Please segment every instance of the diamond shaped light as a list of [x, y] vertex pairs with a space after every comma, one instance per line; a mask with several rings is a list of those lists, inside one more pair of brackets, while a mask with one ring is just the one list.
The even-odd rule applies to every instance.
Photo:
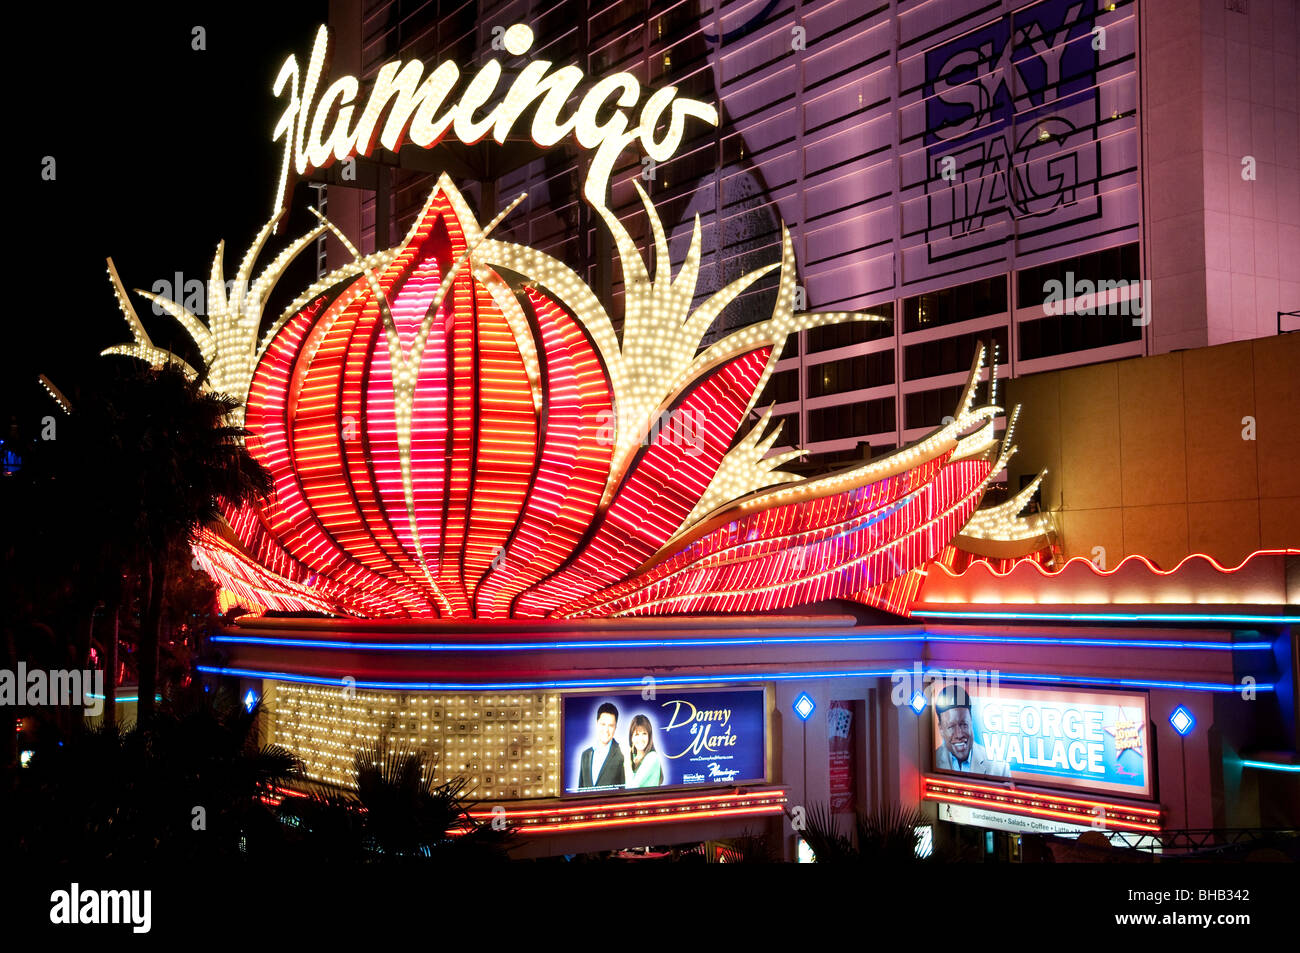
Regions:
[[917, 689], [912, 695], [909, 704], [914, 713], [919, 716], [925, 709], [927, 705], [927, 701], [923, 692]]
[[1193, 729], [1195, 725], [1195, 720], [1193, 715], [1183, 706], [1179, 705], [1169, 716], [1170, 723], [1181, 736], [1186, 737]]
[[802, 721], [807, 721], [811, 716], [815, 710], [816, 706], [814, 700], [805, 692], [800, 694], [793, 704], [793, 709]]

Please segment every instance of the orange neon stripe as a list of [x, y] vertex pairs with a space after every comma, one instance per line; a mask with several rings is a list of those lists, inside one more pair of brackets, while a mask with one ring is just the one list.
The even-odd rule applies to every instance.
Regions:
[[588, 821], [565, 822], [554, 824], [526, 825], [525, 830], [531, 833], [566, 831], [625, 826], [631, 824], [660, 823], [678, 820], [696, 820], [722, 817], [767, 814], [775, 815], [783, 813], [783, 809], [778, 805], [727, 809], [717, 809], [706, 811], [657, 815], [634, 818], [618, 818]]
[[[377, 308], [367, 308], [360, 314], [352, 339], [338, 410], [338, 428], [344, 435], [341, 464], [352, 495], [356, 499], [355, 522], [347, 531], [340, 530], [339, 539], [347, 547], [357, 546], [365, 550], [363, 562], [411, 594], [423, 596], [411, 614], [437, 615], [437, 603], [426, 579], [395, 533], [385, 514], [380, 488], [371, 466], [376, 454], [368, 453], [371, 439], [378, 436], [367, 408], [368, 388], [384, 389], [380, 381], [386, 382], [390, 401], [392, 395], [386, 336]], [[390, 435], [390, 445], [395, 453], [395, 435]], [[436, 429], [438, 421], [432, 420], [429, 427]], [[413, 465], [418, 452], [412, 448]]]
[[1060, 795], [1042, 795], [1029, 792], [1015, 791], [1001, 787], [981, 785], [976, 783], [959, 782], [925, 776], [925, 784], [930, 785], [969, 790], [978, 790], [997, 794], [1039, 799], [1062, 803], [1071, 803], [1091, 807], [1110, 807], [1115, 809], [1158, 818], [1163, 812], [1159, 809], [1126, 806], [1111, 802], [1081, 799]]
[[[784, 798], [787, 792], [783, 789], [741, 794], [727, 794], [688, 796], [676, 798], [664, 798], [645, 801], [621, 801], [611, 804], [607, 801], [608, 809], [622, 810], [643, 807], [653, 807], [698, 804], [706, 802], [723, 801], [755, 800], [773, 798]], [[505, 816], [550, 816], [563, 813], [578, 813], [602, 810], [599, 805], [588, 804], [568, 807], [560, 807], [513, 811], [507, 811]], [[471, 811], [469, 816], [479, 818], [489, 818], [495, 816], [492, 812], [482, 812], [476, 813]]]
[[591, 609], [603, 606], [602, 598], [614, 607], [617, 598], [630, 594], [653, 583], [660, 589], [669, 579], [708, 568], [715, 563], [753, 560], [770, 555], [787, 556], [797, 549], [834, 537], [865, 521], [874, 513], [928, 484], [949, 457], [948, 453], [904, 473], [885, 478], [854, 492], [783, 505], [738, 520], [734, 528], [727, 527], [706, 535], [654, 567], [650, 572], [606, 590], [589, 600], [577, 603], [578, 608]]
[[523, 358], [510, 325], [484, 285], [474, 284], [478, 339], [478, 451], [475, 458], [473, 491], [468, 505], [470, 518], [469, 529], [461, 556], [467, 590], [474, 593], [511, 536], [523, 510], [538, 455], [538, 424]]
[[489, 617], [508, 617], [512, 598], [556, 570], [576, 547], [596, 514], [613, 450], [613, 441], [599, 440], [601, 425], [612, 420], [612, 397], [596, 353], [575, 321], [550, 299], [530, 287], [526, 292], [539, 326], [541, 359], [547, 370], [547, 405], [546, 440], [540, 448], [538, 471], [505, 562], [487, 576], [477, 596], [479, 613]]

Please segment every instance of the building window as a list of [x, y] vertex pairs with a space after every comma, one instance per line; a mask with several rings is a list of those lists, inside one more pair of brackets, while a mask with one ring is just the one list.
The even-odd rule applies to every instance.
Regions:
[[842, 404], [808, 411], [808, 438], [810, 443], [863, 436], [896, 430], [895, 400], [893, 396], [874, 400]]
[[784, 371], [775, 372], [771, 375], [756, 405], [759, 408], [765, 408], [774, 403], [778, 404], [799, 400], [798, 376], [799, 368], [792, 368]]
[[943, 417], [955, 415], [965, 385], [955, 385], [948, 387], [913, 393], [904, 396], [906, 428], [936, 427], [943, 423]]
[[1139, 290], [1124, 302], [1094, 303], [1094, 313], [1045, 314], [1044, 309], [1050, 296], [1080, 304], [1085, 296], [1091, 296], [1099, 289], [1140, 281], [1140, 256], [1137, 242], [1022, 270], [1017, 275], [1017, 305], [1019, 309], [1037, 309], [1044, 315], [1018, 324], [1019, 359], [1029, 360], [1137, 341], [1141, 339], [1140, 311], [1145, 307]]
[[1140, 319], [1125, 314], [1110, 315], [1066, 314], [1022, 322], [1018, 327], [1020, 360], [1029, 360], [1141, 340], [1141, 326], [1135, 322]]
[[808, 366], [807, 371], [808, 397], [819, 397], [894, 383], [894, 352], [889, 350]]
[[1006, 277], [1001, 275], [994, 277], [905, 299], [903, 303], [904, 332], [911, 332], [956, 323], [975, 318], [1002, 313], [1008, 310]]
[[1073, 257], [1019, 271], [1016, 276], [1017, 294], [1017, 309], [1042, 308], [1048, 296], [1047, 284], [1057, 281], [1064, 287], [1086, 280], [1095, 286], [1098, 282], [1137, 281], [1140, 276], [1140, 256], [1137, 242], [1101, 251]]
[[823, 326], [809, 330], [807, 334], [808, 341], [807, 348], [809, 354], [886, 338], [893, 336], [893, 302], [888, 302], [868, 308], [865, 312], [887, 318], [887, 321], [855, 321]]
[[866, 463], [871, 459], [873, 447], [864, 442], [856, 447], [845, 450], [825, 452], [813, 455], [811, 460], [818, 468], [818, 473], [823, 473], [849, 465]]
[[987, 348], [986, 363], [992, 363], [992, 351], [995, 346], [1000, 360], [1006, 360], [1007, 352], [1007, 328], [997, 328], [988, 330], [906, 346], [904, 350], [905, 380], [915, 380], [945, 374], [969, 371], [981, 343]]

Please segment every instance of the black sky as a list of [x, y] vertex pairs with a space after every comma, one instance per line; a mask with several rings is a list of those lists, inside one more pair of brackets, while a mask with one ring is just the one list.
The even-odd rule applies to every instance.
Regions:
[[[227, 279], [269, 212], [282, 154], [270, 135], [282, 106], [270, 91], [281, 61], [292, 51], [305, 62], [316, 27], [328, 17], [326, 0], [288, 3], [105, 4], [89, 11], [41, 2], [7, 9], [9, 52], [4, 64], [10, 127], [18, 133], [7, 145], [5, 163], [10, 196], [9, 276], [4, 335], [0, 422], [26, 430], [51, 408], [35, 379], [43, 371], [70, 394], [101, 348], [130, 339], [108, 283], [104, 260], [111, 254], [127, 287], [146, 288], [177, 273], [205, 281], [218, 240], [226, 239]], [[136, 307], [159, 345], [184, 338], [171, 319], [154, 317], [145, 302]], [[290, 235], [311, 226], [303, 210], [313, 193], [299, 186]], [[45, 156], [55, 159], [55, 181], [41, 179]], [[194, 27], [204, 28], [206, 50], [193, 49]]]

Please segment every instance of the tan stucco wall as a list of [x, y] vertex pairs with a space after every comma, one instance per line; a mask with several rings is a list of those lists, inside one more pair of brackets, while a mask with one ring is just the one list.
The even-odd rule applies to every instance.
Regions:
[[[1010, 488], [1019, 488], [1021, 475], [1048, 468], [1042, 492], [1043, 507], [1056, 513], [1064, 555], [1093, 558], [1093, 547], [1104, 546], [1107, 568], [1127, 554], [1143, 554], [1167, 570], [1189, 553], [1203, 552], [1230, 566], [1260, 548], [1300, 547], [1300, 333], [1026, 376], [1009, 382], [1007, 401], [1024, 405], [1014, 438], [1021, 450], [1009, 465]], [[1255, 418], [1255, 440], [1243, 439], [1246, 417]]]

